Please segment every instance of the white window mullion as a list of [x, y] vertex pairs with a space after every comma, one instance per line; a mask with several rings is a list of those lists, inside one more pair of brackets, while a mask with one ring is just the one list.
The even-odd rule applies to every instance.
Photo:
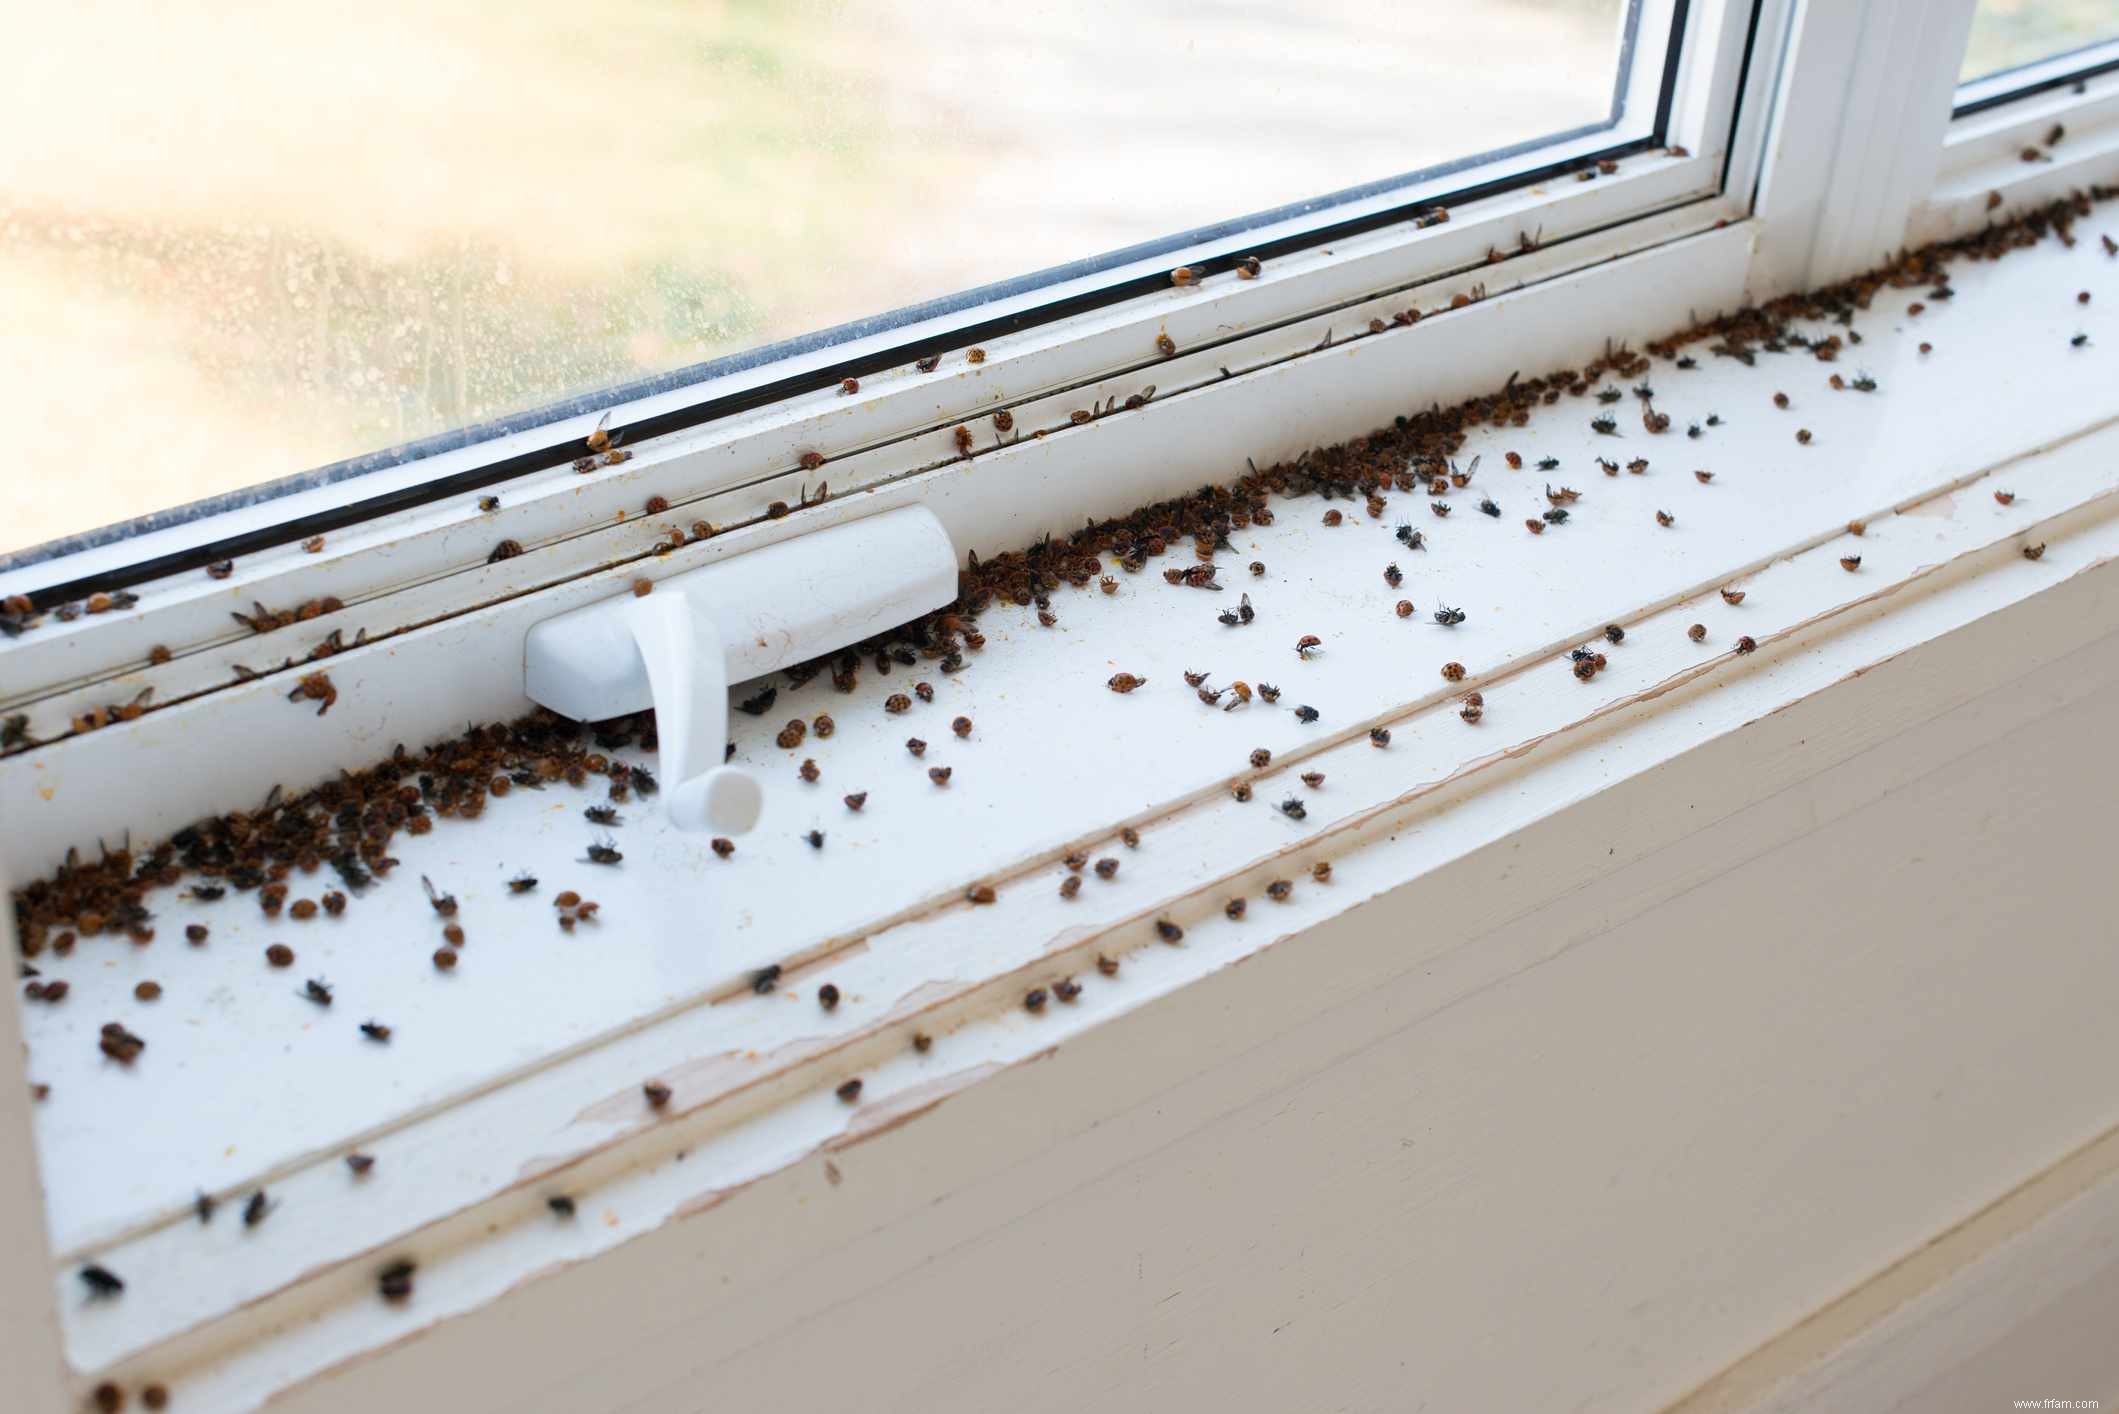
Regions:
[[1759, 299], [1840, 280], [1872, 267], [1903, 246], [1910, 213], [1932, 188], [1976, 0], [1804, 0], [1794, 17], [1794, 35], [1760, 185], [1761, 240], [1750, 292]]

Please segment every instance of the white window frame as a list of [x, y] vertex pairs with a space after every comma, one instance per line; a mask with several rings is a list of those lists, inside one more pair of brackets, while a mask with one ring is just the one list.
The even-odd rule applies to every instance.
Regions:
[[[1596, 182], [1493, 196], [1452, 211], [1448, 224], [1380, 229], [1270, 263], [1263, 279], [1167, 291], [990, 341], [986, 363], [869, 376], [855, 398], [812, 393], [640, 445], [631, 463], [586, 481], [563, 469], [501, 487], [502, 511], [479, 513], [474, 493], [333, 533], [320, 555], [288, 545], [245, 558], [227, 582], [193, 573], [151, 586], [138, 610], [46, 627], [0, 646], [6, 712], [32, 711], [40, 724], [145, 687], [209, 720], [286, 683], [233, 686], [228, 665], [304, 648], [330, 629], [368, 629], [372, 645], [335, 659], [352, 673], [407, 674], [434, 666], [413, 644], [395, 661], [392, 639], [435, 621], [483, 616], [501, 641], [520, 623], [611, 592], [623, 579], [670, 572], [844, 519], [852, 502], [934, 496], [968, 544], [1001, 546], [1182, 488], [1254, 452], [1273, 456], [1372, 427], [1411, 377], [1444, 398], [1493, 386], [1497, 372], [1583, 356], [1568, 338], [1615, 332], [1613, 318], [1587, 325], [1584, 309], [1625, 310], [1616, 332], [1652, 335], [1701, 312], [1847, 276], [1908, 241], [1978, 229], [1990, 189], [2012, 210], [2119, 174], [2112, 76], [1953, 119], [1947, 104], [1973, 0], [1762, 0], [1755, 29], [1722, 26], [1738, 0], [1694, 0], [1687, 19], [1718, 38], [1711, 56], [1688, 51], [1670, 130], [1688, 158], [1643, 153]], [[58, 1343], [24, 1100], [0, 1098], [1, 1242], [35, 1281], [0, 1283], [0, 1326], [25, 1371], [56, 1366]], [[165, 795], [127, 821], [149, 834], [288, 775], [288, 760], [265, 741], [208, 781], [179, 761]], [[60, 763], [92, 783], [49, 847], [111, 827], [98, 802], [128, 798], [122, 729], [39, 747], [32, 760]], [[414, 695], [401, 735], [446, 731], [506, 684], [508, 651]], [[229, 632], [229, 604], [290, 605], [325, 594], [345, 601], [286, 646]], [[1005, 504], [964, 494], [966, 473], [986, 457], [991, 413], [1008, 409], [1026, 435], [991, 464], [1012, 477]], [[2051, 164], [2005, 173], [1996, 162], [2012, 145], [2058, 121], [2073, 135]], [[1357, 383], [1325, 382], [1326, 348], [1376, 339]], [[704, 518], [726, 532], [659, 558], [650, 549], [667, 526]], [[1131, 392], [1158, 383], [1148, 406], [1074, 427], [1069, 412]], [[762, 513], [820, 476], [833, 484], [833, 502], [780, 520]], [[108, 567], [165, 543], [152, 537], [84, 555], [72, 571]], [[1748, 46], [1758, 82], [1732, 128], [1733, 84]], [[981, 443], [967, 468], [954, 454], [953, 429], [976, 418]], [[1489, 266], [1484, 255], [1543, 228], [1540, 248]], [[1411, 306], [1432, 318], [1369, 336], [1367, 323]], [[1153, 485], [1109, 470], [1146, 459], [1168, 468]], [[485, 552], [500, 538], [519, 539], [532, 553], [489, 564]], [[471, 463], [469, 451], [402, 472], [404, 481]], [[624, 410], [621, 422], [669, 406], [690, 389]], [[343, 765], [372, 758], [373, 743], [343, 743]], [[36, 585], [36, 571], [0, 577], [0, 593]], [[286, 503], [232, 516], [236, 527], [283, 513]], [[1181, 349], [1166, 361], [1148, 350], [1165, 330]], [[15, 1039], [13, 1015], [0, 1007], [0, 1051]], [[815, 447], [827, 464], [805, 475], [795, 460]], [[667, 517], [637, 511], [653, 494], [671, 500]], [[352, 494], [343, 487], [311, 493], [325, 506]], [[560, 435], [583, 436], [595, 418], [582, 416]], [[155, 645], [172, 649], [170, 663], [147, 666]]]

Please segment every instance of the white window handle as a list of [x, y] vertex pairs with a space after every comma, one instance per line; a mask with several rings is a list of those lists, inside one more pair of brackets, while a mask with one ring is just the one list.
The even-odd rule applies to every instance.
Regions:
[[755, 825], [765, 805], [762, 787], [747, 771], [722, 764], [729, 686], [838, 649], [949, 603], [957, 592], [957, 554], [942, 524], [925, 507], [906, 507], [839, 525], [665, 578], [647, 596], [619, 595], [534, 624], [525, 644], [525, 687], [531, 699], [577, 721], [604, 720], [654, 706], [668, 814], [679, 830], [740, 833]]

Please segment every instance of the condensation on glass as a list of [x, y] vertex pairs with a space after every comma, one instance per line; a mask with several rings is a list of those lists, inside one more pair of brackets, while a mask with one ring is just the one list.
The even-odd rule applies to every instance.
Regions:
[[2119, 38], [2119, 0], [1978, 0], [1959, 82], [1971, 82]]
[[9, 477], [0, 553], [1091, 255], [1446, 161], [1607, 122], [1615, 100], [1626, 0], [1488, 0], [1382, 6], [1369, 0], [1096, 0], [998, 5], [979, 0], [734, 0], [683, 6], [636, 0], [439, 6], [395, 0], [353, 6], [246, 3], [152, 6], [80, 0], [41, 11], [0, 96], [0, 375], [18, 434], [65, 452], [62, 473]]

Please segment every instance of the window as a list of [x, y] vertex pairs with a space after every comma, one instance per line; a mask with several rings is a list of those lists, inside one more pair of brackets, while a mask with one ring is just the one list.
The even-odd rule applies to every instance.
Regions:
[[[259, 6], [208, 30], [175, 13], [126, 17], [119, 45], [100, 6], [51, 16], [29, 74], [2, 99], [12, 128], [49, 138], [17, 147], [0, 171], [0, 275], [22, 317], [4, 335], [11, 386], [104, 474], [92, 499], [63, 484], [20, 491], [0, 552], [89, 531], [203, 499], [219, 509], [427, 456], [464, 442], [995, 303], [995, 299], [1163, 259], [1235, 231], [1323, 226], [1365, 198], [1462, 185], [1452, 175], [1573, 140], [1568, 156], [1649, 137], [1657, 121], [1672, 8], [1655, 0], [1496, 0], [1450, 7], [1126, 5], [729, 4], [696, 13], [634, 3], [585, 15], [557, 4], [451, 13], [393, 2], [344, 18]], [[91, 61], [111, 82], [76, 82]]]
[[[2026, 163], [2020, 111], [1949, 117], [1971, 1], [1489, 0], [1450, 7], [1244, 4], [1208, 9], [724, 5], [681, 23], [648, 6], [553, 19], [542, 6], [459, 19], [386, 4], [344, 35], [274, 10], [234, 23], [217, 53], [258, 84], [181, 82], [135, 59], [99, 97], [67, 94], [56, 58], [0, 104], [42, 104], [100, 140], [8, 157], [0, 279], [35, 291], [44, 317], [4, 331], [19, 386], [46, 390], [60, 453], [11, 484], [32, 530], [0, 568], [0, 869], [15, 886], [57, 878], [71, 850], [120, 900], [92, 931], [54, 905], [42, 979], [73, 979], [69, 1005], [30, 1011], [31, 1079], [63, 1099], [30, 1111], [52, 1197], [2, 1218], [50, 1227], [67, 1360], [79, 1371], [211, 1368], [235, 1404], [395, 1339], [403, 1309], [376, 1306], [368, 1258], [417, 1241], [424, 1283], [461, 1258], [481, 1274], [423, 1285], [418, 1319], [437, 1328], [547, 1268], [546, 1227], [581, 1239], [576, 1261], [719, 1201], [718, 1173], [756, 1132], [693, 1106], [738, 1085], [755, 1113], [833, 1126], [926, 1050], [913, 1027], [1070, 1026], [1095, 1008], [1016, 985], [1089, 917], [1140, 936], [1125, 977], [1214, 961], [1155, 925], [1171, 860], [1253, 869], [1249, 916], [1294, 936], [1370, 888], [1352, 859], [1287, 855], [1327, 824], [1414, 869], [1438, 833], [1544, 819], [1535, 762], [1490, 755], [1507, 810], [1455, 814], [1461, 757], [1515, 731], [1477, 635], [1501, 618], [1533, 655], [1585, 642], [1668, 707], [1751, 627], [1900, 612], [1948, 533], [1953, 577], [2010, 503], [1974, 493], [1917, 535], [1885, 511], [2095, 411], [2107, 299], [2077, 305], [2071, 276], [2029, 373], [2053, 396], [1960, 436], [1900, 387], [1927, 366], [1967, 405], [1979, 394], [1974, 288], [1931, 296], [1936, 359], [1879, 326], [1929, 289], [1886, 288], [1850, 333], [1820, 317], [1777, 346], [1671, 356], [1566, 403], [1573, 442], [1515, 447], [1505, 418], [1479, 431], [1485, 468], [1399, 528], [1355, 498], [1279, 525], [1306, 552], [1368, 536], [1366, 652], [1297, 649], [1323, 581], [1265, 551], [1216, 596], [1175, 589], [1154, 626], [1259, 657], [1132, 696], [1078, 626], [1163, 587], [1154, 572], [1065, 599], [1048, 626], [1025, 588], [1013, 669], [936, 651], [861, 660], [861, 709], [819, 673], [727, 693], [739, 756], [801, 810], [726, 851], [670, 833], [639, 766], [671, 774], [642, 719], [553, 737], [478, 729], [527, 714], [529, 634], [573, 609], [669, 602], [656, 584], [912, 508], [949, 532], [954, 569], [1379, 427], [1655, 342], [1691, 321], [1867, 270], [1939, 212], [1953, 234], [2110, 174], [2093, 117], [2113, 78], [2021, 100], [2072, 135]], [[298, 810], [337, 833], [398, 829], [388, 871], [274, 831], [272, 864], [210, 897], [166, 880], [152, 851], [234, 811], [231, 839]], [[1615, 744], [1594, 673], [1539, 660], [1548, 740]], [[1313, 746], [1338, 753], [1309, 814], [1223, 787], [1228, 771], [1279, 772]], [[226, 1208], [208, 1234], [244, 1259], [200, 1265], [191, 1187], [304, 1214], [250, 1234]], [[2076, 515], [2108, 474], [2091, 444], [2008, 514]], [[1774, 411], [1761, 389], [1656, 413], [1753, 361], [1786, 374], [1800, 412]], [[569, 1225], [543, 1203], [646, 1176], [657, 1196]], [[113, 1252], [133, 1300], [74, 1302], [79, 1262]], [[1639, 498], [1622, 553], [1568, 562], [1620, 496]], [[1472, 601], [1446, 537], [1514, 547]], [[98, 152], [167, 142], [164, 164], [126, 184]], [[154, 1048], [135, 1070], [97, 1038], [121, 1016]], [[193, 53], [197, 35], [126, 16], [143, 46]], [[1061, 873], [1091, 829], [1108, 837], [1113, 870]], [[1370, 733], [1438, 691], [1436, 732]], [[1096, 714], [1112, 704], [1172, 710], [1166, 734]], [[1034, 896], [1062, 922], [995, 929]], [[262, 96], [293, 132], [232, 123]], [[50, 53], [104, 39], [68, 13]], [[1620, 593], [1655, 606], [1600, 638]], [[267, 60], [296, 50], [328, 58], [292, 78]], [[1136, 754], [1100, 773], [1084, 756], [1114, 742]], [[133, 883], [157, 889], [151, 926], [130, 910]], [[1756, 717], [1691, 725], [1702, 744]], [[748, 1147], [743, 1164], [823, 1149]], [[111, 1164], [113, 1134], [152, 1161]], [[2059, 538], [2039, 574], [2079, 563]], [[345, 1193], [382, 1196], [334, 1224]], [[1243, 917], [1234, 889], [1205, 922]]]
[[2119, 18], [2103, 0], [1977, 0], [1970, 37], [1959, 76], [1963, 84], [2049, 60], [2070, 58], [2119, 36]]

